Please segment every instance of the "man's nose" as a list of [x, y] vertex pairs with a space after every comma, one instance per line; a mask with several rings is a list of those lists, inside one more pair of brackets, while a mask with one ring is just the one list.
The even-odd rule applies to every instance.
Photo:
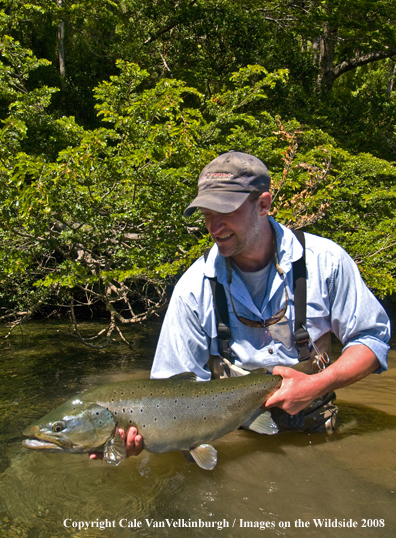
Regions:
[[208, 231], [212, 234], [216, 234], [220, 232], [224, 227], [224, 219], [222, 214], [213, 212], [208, 220], [206, 224], [207, 226]]

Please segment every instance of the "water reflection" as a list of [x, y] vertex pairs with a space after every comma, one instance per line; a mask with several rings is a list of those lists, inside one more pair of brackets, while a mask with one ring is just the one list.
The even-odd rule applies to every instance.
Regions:
[[[218, 536], [220, 522], [230, 525], [223, 532], [227, 537], [260, 536], [264, 533], [271, 536], [378, 537], [393, 537], [396, 529], [395, 503], [396, 487], [396, 352], [391, 353], [389, 373], [371, 377], [337, 392], [343, 429], [332, 437], [320, 434], [285, 434], [269, 437], [243, 431], [234, 432], [215, 442], [219, 460], [217, 467], [209, 473], [186, 461], [181, 453], [155, 454], [144, 453], [115, 468], [81, 455], [38, 453], [21, 448], [22, 431], [25, 426], [75, 393], [87, 387], [127, 378], [147, 376], [159, 328], [151, 325], [136, 332], [134, 352], [120, 345], [100, 353], [71, 344], [63, 326], [58, 327], [59, 333], [40, 324], [31, 328], [2, 352], [1, 426], [0, 537], [90, 537], [157, 536]], [[334, 522], [358, 522], [358, 529], [329, 527], [318, 529], [313, 521]], [[85, 521], [94, 526], [84, 531], [72, 526]], [[116, 526], [101, 530], [94, 525], [105, 521]], [[370, 526], [362, 528], [363, 519], [370, 521]], [[193, 523], [212, 526], [192, 527]]]

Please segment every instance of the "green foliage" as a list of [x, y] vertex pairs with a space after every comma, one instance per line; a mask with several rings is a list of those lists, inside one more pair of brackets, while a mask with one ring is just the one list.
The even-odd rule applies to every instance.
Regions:
[[[101, 84], [95, 90], [98, 114], [105, 126], [92, 130], [78, 128], [72, 118], [54, 119], [44, 111], [48, 103], [41, 102], [48, 131], [61, 133], [61, 139], [70, 143], [53, 160], [51, 143], [46, 154], [26, 151], [26, 125], [19, 120], [22, 115], [30, 122], [30, 109], [17, 106], [20, 102], [19, 97], [10, 106], [10, 115], [4, 128], [3, 139], [12, 141], [17, 136], [18, 145], [6, 153], [1, 171], [4, 189], [1, 204], [4, 215], [2, 279], [17, 278], [25, 272], [30, 289], [32, 285], [46, 295], [68, 289], [85, 295], [88, 306], [101, 301], [112, 315], [116, 316], [116, 304], [123, 304], [119, 318], [121, 322], [141, 320], [150, 311], [163, 307], [165, 299], [166, 278], [187, 265], [199, 250], [189, 251], [201, 237], [202, 223], [196, 223], [193, 234], [189, 233], [188, 223], [181, 215], [195, 191], [197, 172], [225, 143], [228, 147], [227, 130], [237, 125], [254, 125], [254, 117], [243, 111], [259, 99], [266, 98], [266, 90], [285, 78], [285, 73], [268, 74], [265, 69], [253, 65], [233, 77], [234, 90], [225, 90], [208, 101], [195, 89], [173, 79], [162, 79], [152, 88], [143, 89], [148, 73], [134, 64], [118, 61], [120, 74]], [[27, 305], [32, 297], [26, 289]], [[137, 309], [132, 304], [139, 302]]]
[[[17, 321], [28, 317], [47, 304], [69, 305], [74, 319], [76, 305], [107, 312], [110, 322], [107, 337], [122, 324], [143, 320], [167, 304], [167, 287], [211, 244], [198, 211], [188, 220], [182, 212], [195, 195], [198, 172], [218, 154], [232, 149], [253, 153], [266, 162], [272, 174], [273, 213], [279, 221], [297, 229], [302, 227], [336, 240], [355, 258], [368, 285], [382, 297], [395, 292], [395, 171], [392, 162], [395, 145], [394, 122], [396, 111], [392, 82], [396, 72], [393, 60], [361, 65], [337, 78], [327, 96], [319, 91], [318, 80], [325, 75], [316, 45], [333, 37], [333, 59], [328, 65], [329, 74], [338, 63], [377, 47], [391, 47], [394, 39], [394, 9], [388, 1], [364, 2], [244, 2], [189, 0], [164, 2], [125, 0], [92, 0], [77, 3], [40, 0], [28, 4], [15, 0], [7, 0], [0, 11], [0, 222], [0, 268], [1, 318]], [[58, 69], [58, 27], [63, 22], [66, 76], [62, 77]]]
[[396, 171], [394, 166], [369, 154], [350, 155], [339, 150], [333, 153], [334, 157], [333, 168], [336, 173], [336, 181], [329, 197], [329, 208], [332, 212], [331, 218], [327, 217], [319, 222], [314, 229], [321, 235], [326, 236], [341, 244], [356, 261], [366, 282], [382, 297], [395, 292], [396, 248], [395, 234], [396, 224]]

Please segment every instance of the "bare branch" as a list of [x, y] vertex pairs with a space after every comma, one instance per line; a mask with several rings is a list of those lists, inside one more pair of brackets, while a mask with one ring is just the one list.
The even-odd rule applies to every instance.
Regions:
[[381, 51], [374, 51], [367, 54], [361, 55], [342, 62], [336, 66], [331, 70], [332, 76], [336, 79], [341, 75], [360, 66], [366, 65], [366, 64], [387, 58], [389, 58], [396, 55], [396, 48], [392, 47]]
[[54, 285], [56, 286], [49, 287], [46, 293], [30, 308], [26, 312], [21, 312], [14, 314], [19, 317], [10, 324], [9, 332], [2, 338], [6, 339], [10, 336], [14, 329], [19, 326], [26, 322], [37, 312], [38, 312], [43, 305], [46, 301], [49, 295], [54, 292], [59, 290], [58, 286]]

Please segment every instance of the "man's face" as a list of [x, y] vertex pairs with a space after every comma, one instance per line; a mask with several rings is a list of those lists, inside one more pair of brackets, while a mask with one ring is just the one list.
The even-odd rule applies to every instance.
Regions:
[[248, 256], [254, 253], [257, 248], [261, 243], [262, 227], [262, 214], [260, 201], [251, 202], [248, 198], [238, 209], [230, 213], [219, 213], [208, 209], [202, 208], [201, 210], [204, 216], [206, 226], [212, 238], [218, 246], [220, 254], [226, 257], [234, 257], [240, 255]]

